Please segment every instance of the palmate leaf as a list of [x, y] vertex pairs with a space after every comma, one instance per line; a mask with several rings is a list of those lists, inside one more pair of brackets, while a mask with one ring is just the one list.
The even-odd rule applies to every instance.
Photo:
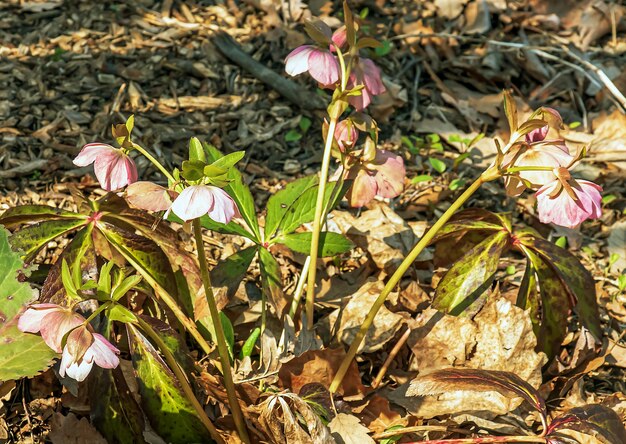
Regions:
[[[354, 243], [341, 234], [332, 232], [321, 232], [320, 235], [318, 257], [328, 257], [348, 252], [355, 247]], [[282, 244], [299, 253], [308, 254], [310, 253], [312, 234], [311, 232], [296, 233], [283, 234], [276, 238], [276, 243]]]
[[500, 257], [509, 242], [509, 233], [505, 231], [499, 231], [484, 240], [473, 248], [453, 265], [439, 283], [436, 289], [433, 307], [441, 311], [455, 315], [460, 314], [488, 289], [493, 281]]
[[596, 404], [591, 404], [574, 408], [554, 419], [551, 423], [546, 437], [557, 436], [559, 431], [565, 429], [574, 430], [594, 437], [599, 441], [605, 444], [621, 444], [626, 443], [626, 431], [620, 417], [610, 408]]
[[192, 405], [185, 397], [178, 381], [173, 373], [162, 359], [154, 347], [134, 326], [127, 324], [127, 329], [133, 365], [137, 376], [142, 407], [153, 429], [167, 442], [177, 443], [206, 442], [212, 442], [211, 438], [199, 419]]
[[264, 297], [271, 303], [279, 318], [282, 318], [287, 308], [287, 301], [284, 296], [282, 285], [282, 275], [280, 266], [276, 260], [268, 250], [264, 248], [259, 248], [259, 262], [261, 274], [262, 289]]
[[267, 239], [274, 235], [285, 215], [296, 200], [301, 197], [304, 192], [317, 185], [319, 178], [315, 175], [304, 177], [286, 185], [286, 187], [270, 197], [267, 203], [267, 212], [265, 220], [265, 235]]
[[[305, 190], [300, 197], [288, 208], [279, 224], [279, 229], [282, 233], [287, 234], [292, 232], [303, 224], [312, 222], [315, 216], [315, 210], [318, 191], [318, 185]], [[334, 189], [335, 183], [330, 183], [325, 187], [324, 202], [325, 207], [332, 196]]]
[[9, 234], [5, 229], [0, 227], [0, 345], [0, 381], [4, 381], [34, 376], [49, 367], [57, 354], [47, 346], [39, 335], [20, 332], [17, 327], [17, 321], [25, 306], [36, 298], [36, 294], [29, 285], [18, 280], [18, 272], [24, 270], [19, 254], [12, 251], [8, 239]]
[[597, 338], [602, 338], [602, 330], [600, 325], [594, 280], [591, 274], [574, 255], [550, 242], [528, 233], [523, 236], [519, 236], [520, 243], [531, 249], [541, 257], [555, 272], [569, 296], [568, 300], [572, 301], [573, 309], [577, 313], [581, 323]]
[[[554, 357], [560, 349], [560, 345], [566, 334], [567, 330], [569, 309], [568, 294], [554, 269], [547, 264], [531, 251], [524, 250], [529, 260], [518, 297], [521, 308], [530, 309], [530, 315], [539, 349], [545, 353], [550, 358]], [[537, 289], [537, 282], [539, 286], [539, 293]]]
[[480, 392], [495, 391], [506, 397], [522, 397], [545, 418], [547, 414], [545, 402], [533, 387], [514, 373], [503, 371], [462, 368], [448, 368], [434, 371], [425, 375], [420, 375], [411, 382], [407, 392], [407, 396], [424, 396], [437, 395], [452, 391], [476, 391]]
[[53, 220], [45, 221], [23, 227], [12, 234], [10, 242], [14, 249], [22, 252], [22, 257], [26, 262], [30, 262], [33, 258], [47, 243], [56, 238], [69, 233], [85, 225], [88, 221], [80, 219], [62, 219], [58, 220]]
[[45, 205], [23, 205], [8, 209], [0, 217], [0, 223], [8, 228], [12, 228], [19, 224], [30, 222], [38, 222], [48, 220], [71, 219], [81, 218], [85, 219], [86, 217], [73, 212]]

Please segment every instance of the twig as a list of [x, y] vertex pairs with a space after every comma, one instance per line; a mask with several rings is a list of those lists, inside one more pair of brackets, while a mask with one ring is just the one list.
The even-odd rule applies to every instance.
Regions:
[[419, 426], [405, 427], [401, 429], [395, 430], [389, 430], [373, 435], [372, 438], [376, 440], [379, 440], [396, 436], [401, 434], [405, 434], [417, 432], [426, 432], [431, 431], [446, 432], [450, 432], [464, 434], [472, 434], [468, 430], [460, 429], [449, 428], [445, 426], [431, 426], [427, 425], [425, 426]]
[[405, 331], [394, 346], [390, 352], [388, 356], [375, 379], [372, 384], [372, 388], [377, 388], [381, 382], [389, 367], [391, 363], [399, 352], [402, 347], [406, 342], [410, 335], [411, 331], [408, 326]]
[[7, 179], [12, 178], [23, 175], [28, 174], [36, 170], [40, 170], [47, 166], [49, 161], [45, 159], [36, 159], [31, 161], [7, 170], [0, 171], [0, 179]]

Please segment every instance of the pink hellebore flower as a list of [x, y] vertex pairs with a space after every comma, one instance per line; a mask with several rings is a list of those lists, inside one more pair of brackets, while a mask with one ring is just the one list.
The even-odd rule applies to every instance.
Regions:
[[206, 185], [194, 185], [183, 190], [180, 195], [176, 198], [171, 207], [172, 211], [185, 222], [202, 216], [208, 214], [210, 218], [218, 222], [225, 224], [229, 223], [233, 217], [240, 215], [237, 206], [231, 197], [222, 189], [214, 186]]
[[87, 326], [82, 326], [71, 331], [67, 338], [66, 344], [63, 350], [59, 373], [63, 377], [66, 375], [80, 382], [86, 379], [92, 368], [94, 363], [100, 367], [110, 369], [119, 366], [119, 350], [115, 347], [101, 335], [97, 333], [92, 333]]
[[374, 160], [361, 166], [358, 170], [351, 188], [348, 193], [347, 197], [351, 206], [356, 207], [361, 207], [373, 200], [376, 195], [386, 198], [391, 198], [396, 197], [402, 192], [405, 175], [406, 173], [403, 159], [399, 156], [384, 150], [378, 150]]
[[91, 143], [84, 146], [73, 162], [76, 166], [83, 167], [94, 163], [94, 172], [102, 188], [108, 191], [112, 191], [117, 190], [136, 181], [138, 177], [136, 166], [132, 158], [120, 149], [115, 148], [107, 144], [99, 143]]
[[348, 80], [348, 89], [352, 89], [359, 85], [365, 85], [361, 91], [361, 95], [357, 96], [350, 96], [348, 99], [349, 103], [358, 111], [362, 111], [371, 103], [373, 96], [379, 95], [385, 92], [386, 89], [382, 82], [380, 69], [376, 66], [372, 60], [359, 57], [353, 67]]
[[53, 350], [59, 354], [62, 350], [62, 341], [64, 336], [70, 331], [83, 323], [86, 320], [80, 315], [65, 307], [54, 304], [45, 303], [31, 305], [20, 317], [18, 321], [18, 329], [23, 332], [34, 333], [40, 333], [45, 343]]
[[303, 45], [293, 50], [285, 59], [285, 70], [290, 76], [295, 76], [308, 71], [311, 76], [319, 83], [326, 86], [332, 85], [339, 81], [340, 73], [340, 67], [336, 58], [330, 51], [311, 45]]
[[561, 167], [554, 170], [556, 180], [541, 187], [536, 194], [539, 219], [543, 223], [553, 223], [560, 226], [572, 228], [577, 226], [587, 219], [598, 219], [601, 215], [601, 195], [602, 187], [592, 182], [584, 180], [574, 180], [567, 169]]
[[344, 152], [346, 148], [350, 148], [354, 146], [358, 138], [358, 131], [355, 126], [354, 123], [346, 119], [338, 122], [335, 128], [334, 137], [340, 150]]
[[139, 181], [128, 186], [126, 190], [126, 200], [133, 206], [142, 209], [155, 212], [168, 210], [172, 204], [172, 197], [176, 195], [176, 193], [161, 186], [147, 181]]

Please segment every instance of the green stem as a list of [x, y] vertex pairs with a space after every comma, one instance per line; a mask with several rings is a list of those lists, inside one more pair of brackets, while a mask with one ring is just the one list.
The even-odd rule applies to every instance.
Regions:
[[485, 437], [450, 439], [429, 440], [423, 441], [416, 441], [408, 444], [482, 444], [505, 443], [546, 443], [546, 438], [537, 436], [485, 436]]
[[485, 181], [492, 180], [491, 176], [487, 177], [484, 173], [463, 192], [457, 199], [425, 234], [406, 257], [391, 277], [370, 309], [364, 321], [355, 337], [332, 382], [329, 389], [330, 393], [335, 393], [342, 381], [356, 353], [375, 317], [389, 295], [412, 264], [437, 233], [457, 210], [464, 204]]
[[290, 308], [289, 312], [289, 316], [293, 319], [296, 313], [303, 291], [306, 281], [308, 274], [311, 261], [311, 256], [307, 256], [302, 268], [301, 274], [296, 287], [293, 298]]
[[177, 378], [186, 397], [196, 411], [199, 418], [213, 439], [218, 443], [222, 444], [224, 442], [217, 430], [208, 417], [206, 413], [194, 394], [193, 390], [188, 381], [186, 376], [179, 366], [175, 358], [169, 350], [166, 344], [150, 325], [137, 315], [137, 321], [139, 326], [150, 338], [157, 346], [163, 355], [168, 365], [174, 373]]
[[176, 182], [174, 178], [169, 171], [144, 148], [137, 144], [133, 143], [133, 148], [139, 152], [151, 162], [156, 168], [160, 170], [163, 175], [167, 178], [170, 184]]
[[307, 321], [307, 328], [310, 330], [313, 326], [314, 305], [315, 295], [316, 263], [318, 255], [319, 243], [321, 227], [325, 221], [324, 202], [325, 190], [327, 185], [332, 145], [335, 130], [337, 123], [337, 118], [331, 118], [328, 130], [323, 156], [320, 179], [316, 203], [310, 253], [312, 263], [309, 269], [307, 284], [306, 311]]
[[210, 314], [214, 328], [216, 341], [221, 364], [224, 382], [232, 415], [240, 438], [244, 443], [249, 444], [250, 442], [242, 412], [236, 394], [232, 376], [228, 349], [224, 333], [210, 279], [202, 235], [202, 227], [199, 219], [193, 219], [193, 226], [194, 235], [198, 256], [201, 275]]
[[522, 166], [518, 167], [510, 167], [503, 171], [503, 174], [511, 174], [519, 172], [528, 171], [553, 171], [554, 167], [531, 166], [530, 166]]

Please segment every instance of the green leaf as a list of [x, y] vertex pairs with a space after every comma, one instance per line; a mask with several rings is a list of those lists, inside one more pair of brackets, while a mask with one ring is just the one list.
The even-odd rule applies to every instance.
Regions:
[[433, 239], [432, 243], [436, 242], [446, 237], [463, 231], [474, 230], [486, 231], [488, 233], [494, 231], [499, 231], [503, 230], [503, 226], [480, 220], [461, 219], [461, 220], [450, 222], [444, 225], [444, 227], [439, 230]]
[[240, 359], [251, 356], [254, 349], [255, 345], [258, 340], [260, 336], [261, 331], [259, 327], [256, 327], [247, 339], [244, 344], [241, 351], [240, 355]]
[[[532, 273], [524, 277], [520, 291], [525, 291], [525, 305], [521, 307], [530, 311], [530, 315], [539, 348], [551, 359], [559, 353], [561, 344], [567, 332], [569, 308], [568, 294], [554, 269], [547, 265], [539, 256], [525, 247], [524, 252], [530, 261], [526, 273]], [[539, 283], [539, 293], [538, 293], [535, 284]]]
[[624, 291], [626, 288], [626, 274], [623, 274], [619, 276], [618, 281], [618, 287], [620, 291]]
[[458, 179], [458, 178], [452, 180], [449, 185], [449, 189], [453, 191], [457, 190], [457, 189], [461, 188], [466, 184], [466, 180], [464, 179]]
[[235, 152], [225, 155], [221, 157], [214, 161], [211, 165], [213, 167], [220, 168], [226, 170], [230, 169], [245, 157], [245, 151], [235, 151]]
[[[348, 252], [354, 248], [354, 244], [348, 239], [339, 233], [329, 232], [321, 232], [320, 235], [318, 257], [327, 257]], [[292, 233], [281, 235], [276, 239], [276, 243], [285, 245], [294, 251], [305, 254], [309, 254], [311, 246], [312, 232], [304, 232], [302, 233]]]
[[535, 388], [514, 373], [504, 371], [461, 368], [446, 368], [430, 372], [423, 376], [419, 376], [412, 381], [407, 391], [407, 396], [424, 396], [444, 394], [453, 391], [469, 391], [486, 392], [495, 391], [503, 396], [511, 398], [520, 397], [525, 400], [545, 418], [547, 414], [545, 402]]
[[516, 131], [518, 127], [518, 115], [517, 106], [515, 101], [508, 90], [505, 90], [503, 94], [503, 105], [505, 114], [507, 118], [509, 124], [510, 132], [512, 133]]
[[198, 138], [192, 137], [189, 143], [189, 161], [201, 161], [204, 165], [207, 162], [206, 155], [202, 146], [202, 144]]
[[142, 408], [155, 431], [167, 442], [179, 443], [196, 442], [212, 442], [211, 438], [199, 419], [192, 405], [183, 394], [180, 384], [173, 373], [165, 363], [151, 343], [132, 325], [127, 324], [131, 356], [137, 377]]
[[69, 297], [62, 281], [62, 264], [65, 260], [69, 266], [79, 262], [82, 277], [82, 281], [97, 279], [98, 275], [98, 269], [96, 259], [96, 254], [92, 237], [93, 225], [90, 224], [78, 232], [62, 253], [50, 270], [45, 280], [41, 291], [40, 298], [41, 302], [51, 303], [68, 306], [75, 301]]
[[[235, 338], [234, 329], [232, 323], [229, 318], [225, 315], [223, 311], [220, 311], [219, 314], [222, 327], [223, 331], [230, 357], [231, 361], [234, 359], [234, 346]], [[217, 338], [216, 337], [212, 331], [213, 338]]]
[[18, 224], [29, 222], [37, 222], [46, 220], [67, 219], [74, 219], [79, 218], [86, 219], [86, 217], [76, 213], [53, 207], [44, 205], [23, 205], [21, 206], [13, 207], [3, 213], [0, 217], [0, 224], [10, 228]]
[[265, 248], [259, 248], [259, 262], [261, 274], [261, 278], [263, 297], [270, 302], [279, 318], [282, 318], [287, 307], [287, 301], [284, 296], [282, 285], [282, 275], [280, 266], [270, 252]]
[[567, 238], [564, 236], [562, 236], [557, 239], [556, 238], [555, 245], [556, 245], [561, 248], [566, 248], [567, 244]]
[[202, 179], [204, 176], [204, 171], [205, 163], [201, 161], [197, 160], [192, 160], [188, 161], [182, 161], [182, 175], [186, 180], [191, 181], [196, 181]]
[[594, 437], [603, 444], [621, 444], [626, 443], [626, 430], [620, 416], [611, 409], [602, 405], [596, 404], [589, 404], [573, 408], [551, 421], [546, 438], [553, 435], [558, 436], [555, 432], [565, 429], [574, 430]]
[[429, 157], [428, 162], [433, 168], [434, 169], [441, 174], [441, 173], [445, 172], [445, 171], [447, 167], [445, 163], [437, 158]]
[[108, 318], [112, 321], [117, 321], [125, 323], [135, 323], [137, 320], [136, 315], [126, 308], [119, 304], [113, 304], [109, 310], [107, 310], [107, 314]]
[[291, 129], [285, 134], [284, 138], [286, 142], [294, 142], [299, 141], [302, 137], [303, 136], [298, 130], [294, 128], [295, 129]]
[[299, 126], [302, 132], [305, 133], [308, 131], [311, 126], [312, 122], [310, 119], [304, 116], [302, 116], [299, 123]]
[[[296, 199], [294, 203], [288, 208], [279, 224], [279, 228], [282, 233], [290, 233], [303, 224], [310, 222], [314, 219], [316, 202], [318, 191], [318, 186], [313, 186], [302, 193], [300, 197]], [[333, 193], [334, 185], [331, 183], [325, 187], [324, 205], [327, 205]]]
[[5, 381], [34, 376], [49, 367], [57, 354], [45, 344], [41, 336], [22, 332], [17, 328], [18, 319], [27, 304], [31, 303], [36, 298], [36, 294], [27, 283], [18, 281], [18, 272], [24, 271], [24, 265], [19, 255], [11, 250], [8, 240], [8, 233], [5, 229], [0, 227], [0, 344], [0, 381]]
[[375, 48], [374, 52], [378, 57], [382, 57], [390, 53], [393, 47], [393, 44], [388, 40], [384, 40], [381, 46]]
[[149, 316], [143, 315], [139, 315], [142, 321], [146, 322], [159, 336], [163, 341], [169, 351], [173, 354], [177, 361], [186, 371], [190, 372], [194, 370], [195, 362], [190, 355], [190, 351], [184, 339], [174, 328], [167, 323], [159, 319]]
[[317, 185], [318, 181], [317, 175], [310, 175], [302, 178], [290, 183], [283, 189], [279, 191], [270, 197], [267, 203], [267, 211], [265, 223], [265, 238], [270, 239], [277, 229], [285, 215], [296, 200], [307, 190]]
[[26, 262], [30, 262], [40, 249], [44, 247], [47, 243], [56, 238], [66, 234], [84, 225], [87, 221], [78, 219], [71, 219], [67, 220], [50, 220], [23, 227], [12, 234], [10, 241], [13, 248], [23, 253], [22, 257]]
[[542, 259], [554, 269], [568, 292], [570, 302], [583, 325], [597, 338], [601, 338], [602, 334], [596, 297], [595, 283], [592, 275], [573, 254], [546, 240], [530, 234], [523, 236], [518, 236], [522, 244], [536, 251]]
[[[260, 230], [256, 215], [254, 200], [248, 186], [243, 181], [241, 173], [234, 168], [230, 168], [227, 177], [231, 181], [224, 189], [233, 199], [237, 205], [243, 218], [253, 232], [257, 239], [261, 239]], [[207, 152], [209, 160], [214, 162], [223, 157], [223, 154], [213, 146], [204, 144]]]
[[439, 283], [436, 289], [433, 307], [441, 311], [455, 315], [459, 315], [486, 291], [493, 281], [500, 257], [509, 240], [509, 233], [501, 231], [488, 237], [469, 251], [451, 267]]
[[411, 179], [411, 183], [414, 184], [422, 182], [431, 181], [433, 180], [433, 177], [430, 175], [420, 175], [416, 176]]

